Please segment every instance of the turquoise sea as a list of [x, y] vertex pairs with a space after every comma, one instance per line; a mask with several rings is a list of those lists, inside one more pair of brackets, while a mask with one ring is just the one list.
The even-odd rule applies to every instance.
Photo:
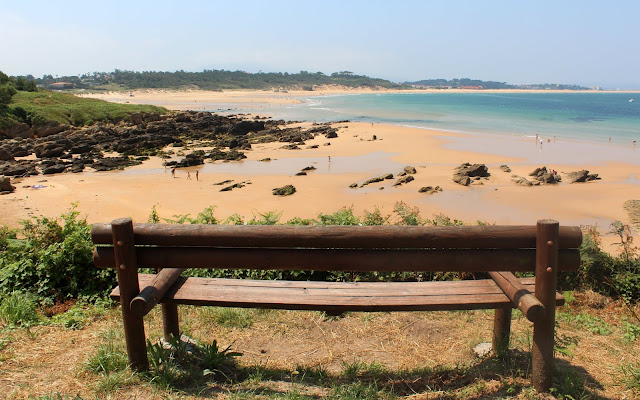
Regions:
[[630, 143], [634, 140], [640, 140], [640, 93], [587, 92], [583, 93], [450, 93], [395, 93], [310, 96], [302, 104], [265, 110], [279, 118], [323, 122], [345, 120], [386, 123], [466, 133], [492, 133], [522, 136], [532, 136], [553, 137], [586, 141], [608, 142], [610, 137], [616, 143]]

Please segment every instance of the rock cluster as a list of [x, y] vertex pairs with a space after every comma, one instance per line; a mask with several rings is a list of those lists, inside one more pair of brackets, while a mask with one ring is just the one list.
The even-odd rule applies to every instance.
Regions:
[[561, 181], [561, 176], [555, 171], [548, 171], [546, 167], [542, 166], [544, 167], [537, 168], [528, 175], [534, 179], [540, 182], [549, 184], [553, 184], [557, 183]]
[[376, 177], [371, 178], [365, 181], [361, 184], [359, 185], [355, 183], [350, 185], [351, 189], [352, 188], [360, 187], [361, 188], [370, 184], [380, 182], [386, 180], [384, 179], [389, 179], [389, 180], [394, 178], [394, 176], [392, 173], [390, 173]]
[[477, 164], [463, 163], [454, 170], [454, 173], [452, 178], [454, 182], [462, 185], [467, 186], [471, 183], [472, 179], [477, 180], [484, 178], [488, 178], [490, 175], [487, 167], [483, 164]]
[[[337, 129], [328, 124], [317, 124], [308, 130], [281, 120], [251, 120], [238, 116], [223, 116], [207, 112], [188, 111], [165, 115], [154, 113], [133, 113], [127, 121], [122, 120], [85, 127], [52, 124], [36, 128], [24, 124], [0, 131], [0, 176], [23, 176], [69, 172], [82, 172], [87, 165], [99, 171], [121, 169], [138, 164], [150, 155], [162, 155], [162, 148], [171, 145], [175, 147], [197, 144], [213, 148], [210, 152], [198, 151], [188, 154], [180, 161], [167, 163], [168, 166], [185, 167], [203, 164], [206, 159], [217, 160], [238, 160], [246, 158], [242, 150], [251, 150], [251, 143], [289, 142], [292, 149], [297, 144], [320, 135], [327, 137], [337, 137]], [[16, 157], [25, 157], [35, 153], [35, 160], [16, 160]], [[117, 152], [119, 157], [104, 157], [105, 152]]]

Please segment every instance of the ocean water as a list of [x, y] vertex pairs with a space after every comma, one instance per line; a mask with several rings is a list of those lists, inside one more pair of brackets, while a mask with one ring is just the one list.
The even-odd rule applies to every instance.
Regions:
[[640, 93], [587, 92], [583, 93], [453, 93], [443, 92], [439, 93], [392, 93], [311, 96], [304, 99], [302, 104], [265, 108], [264, 112], [270, 113], [277, 118], [323, 122], [346, 120], [394, 124], [473, 134], [478, 133], [533, 137], [537, 134], [542, 137], [608, 143], [610, 137], [613, 143], [631, 144], [634, 139], [640, 143]]

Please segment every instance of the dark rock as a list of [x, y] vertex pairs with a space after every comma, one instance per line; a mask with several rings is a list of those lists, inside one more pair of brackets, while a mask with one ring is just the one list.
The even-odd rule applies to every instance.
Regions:
[[418, 190], [419, 193], [425, 193], [432, 194], [440, 192], [444, 191], [443, 190], [440, 186], [434, 186], [436, 187], [429, 186], [425, 186], [427, 187], [423, 187]]
[[569, 183], [584, 182], [586, 182], [589, 175], [589, 171], [587, 170], [579, 170], [581, 171], [570, 172], [565, 174], [566, 178], [568, 179]]
[[491, 175], [488, 172], [488, 168], [483, 164], [476, 164], [464, 163], [455, 169], [455, 173], [458, 173], [470, 177], [487, 177]]
[[308, 174], [304, 171], [301, 171], [297, 173], [296, 172], [295, 176], [305, 176]]
[[416, 168], [412, 166], [407, 166], [402, 170], [407, 174], [416, 174], [417, 172]]
[[293, 144], [284, 145], [286, 146], [281, 147], [282, 149], [293, 150], [300, 150], [300, 147], [298, 145], [291, 143]]
[[319, 148], [319, 145], [316, 144], [314, 145], [307, 146], [307, 149], [315, 149]]
[[132, 160], [125, 156], [121, 157], [106, 157], [95, 161], [91, 166], [97, 171], [108, 171], [118, 169], [123, 169], [130, 166], [137, 165], [141, 164], [141, 162]]
[[8, 151], [4, 149], [0, 149], [0, 161], [14, 161], [14, 158], [12, 154]]
[[471, 183], [471, 181], [470, 177], [467, 176], [462, 174], [456, 173], [458, 174], [454, 174], [452, 178], [454, 182], [455, 182], [462, 185], [467, 186]]
[[333, 130], [331, 131], [326, 133], [325, 136], [325, 137], [329, 139], [333, 138], [337, 138], [338, 137], [337, 130]]
[[316, 170], [316, 167], [312, 166], [309, 166], [304, 168], [303, 167], [302, 171], [311, 171]]
[[56, 142], [51, 142], [46, 144], [38, 146], [35, 149], [36, 157], [41, 158], [45, 158], [58, 157], [62, 155], [65, 151], [64, 147], [59, 146]]
[[67, 126], [52, 122], [38, 127], [35, 130], [35, 135], [38, 137], [47, 137], [61, 132], [65, 130]]
[[42, 174], [45, 175], [60, 173], [64, 172], [66, 170], [66, 166], [67, 165], [58, 163], [53, 165], [46, 167], [42, 169]]
[[511, 171], [511, 169], [506, 165], [501, 165], [500, 168], [503, 172], [510, 173]]
[[7, 192], [9, 193], [14, 191], [15, 190], [15, 186], [11, 185], [10, 178], [5, 176], [0, 176], [0, 192]]
[[35, 135], [33, 130], [26, 123], [21, 123], [7, 129], [1, 133], [5, 136], [11, 138], [33, 138]]
[[273, 195], [282, 196], [288, 196], [293, 194], [296, 192], [296, 188], [292, 185], [285, 185], [285, 186], [278, 188], [274, 188], [272, 191]]
[[14, 157], [25, 157], [30, 155], [31, 151], [24, 147], [20, 146], [16, 146], [11, 149], [11, 155]]
[[245, 135], [250, 132], [257, 132], [265, 130], [265, 126], [264, 121], [241, 121], [241, 122], [234, 124], [228, 132], [232, 135]]
[[230, 191], [237, 188], [241, 188], [247, 186], [245, 185], [251, 183], [249, 182], [239, 182], [223, 188], [219, 190], [222, 192]]
[[269, 157], [258, 160], [261, 162], [270, 162], [271, 160], [271, 158], [267, 158]]
[[393, 179], [393, 174], [389, 173], [389, 174], [382, 175], [377, 177], [371, 178], [362, 183], [359, 187], [361, 188], [372, 183], [375, 183], [383, 181], [386, 179]]
[[356, 183], [352, 183], [352, 184], [348, 186], [351, 188], [357, 188], [358, 186], [358, 184]]
[[214, 185], [223, 185], [233, 182], [233, 180], [226, 180], [224, 181], [219, 182], [217, 183], [212, 184]]
[[546, 167], [537, 168], [532, 172], [528, 175], [534, 177], [537, 181], [550, 184], [554, 184], [560, 182], [562, 177], [554, 171], [548, 171]]
[[69, 152], [71, 153], [69, 154], [82, 154], [87, 153], [93, 150], [93, 146], [88, 144], [80, 144], [70, 148]]
[[400, 185], [408, 183], [414, 180], [414, 177], [411, 175], [406, 175], [397, 180], [394, 184], [393, 182], [393, 186], [400, 186]]

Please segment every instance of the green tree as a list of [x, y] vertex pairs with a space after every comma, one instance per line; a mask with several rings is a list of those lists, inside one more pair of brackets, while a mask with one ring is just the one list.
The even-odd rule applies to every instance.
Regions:
[[27, 80], [23, 77], [19, 77], [16, 79], [16, 83], [15, 85], [17, 90], [23, 91], [26, 90]]
[[0, 72], [0, 85], [2, 85], [8, 83], [10, 79], [8, 75], [7, 75], [1, 71]]
[[11, 83], [7, 83], [3, 84], [0, 84], [0, 105], [6, 105], [10, 103], [11, 101], [12, 96], [16, 94], [17, 93], [15, 88], [14, 87]]

